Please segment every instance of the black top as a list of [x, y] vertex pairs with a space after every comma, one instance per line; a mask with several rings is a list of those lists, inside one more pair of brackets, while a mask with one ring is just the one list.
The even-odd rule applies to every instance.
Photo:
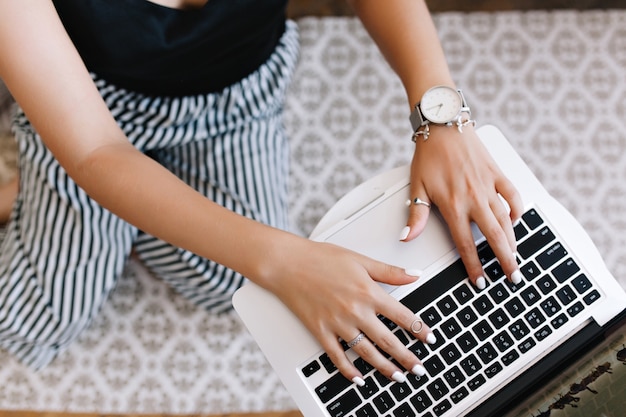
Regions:
[[89, 70], [117, 86], [149, 95], [181, 96], [215, 92], [244, 78], [266, 61], [273, 51], [285, 29], [286, 0], [210, 0], [202, 9], [180, 10], [166, 7], [144, 0], [54, 0], [54, 4], [67, 31]]

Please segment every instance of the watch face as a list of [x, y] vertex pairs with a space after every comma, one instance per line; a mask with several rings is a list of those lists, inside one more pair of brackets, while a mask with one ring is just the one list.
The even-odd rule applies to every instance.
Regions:
[[434, 123], [446, 123], [454, 120], [461, 110], [462, 106], [462, 100], [460, 94], [452, 88], [445, 86], [438, 86], [430, 89], [424, 94], [420, 103], [420, 108], [423, 116], [427, 119]]

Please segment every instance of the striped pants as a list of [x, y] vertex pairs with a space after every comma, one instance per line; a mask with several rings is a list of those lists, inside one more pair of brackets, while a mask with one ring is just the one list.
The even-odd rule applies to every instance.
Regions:
[[[75, 184], [47, 149], [24, 115], [18, 112], [14, 127], [19, 146], [20, 192], [4, 239], [0, 245], [0, 347], [9, 351], [23, 362], [36, 369], [46, 365], [85, 329], [100, 309], [121, 273], [132, 249], [154, 275], [163, 279], [177, 291], [198, 305], [212, 311], [223, 311], [230, 308], [232, 293], [245, 281], [241, 275], [216, 263], [143, 233], [100, 206]], [[150, 97], [120, 89], [95, 76], [94, 80], [114, 117], [135, 147], [160, 163], [188, 184], [214, 201], [238, 213], [279, 228], [288, 229], [287, 198], [289, 148], [282, 123], [282, 112], [285, 92], [296, 64], [299, 50], [297, 28], [293, 22], [288, 22], [286, 31], [272, 56], [254, 73], [219, 93], [178, 98]]]

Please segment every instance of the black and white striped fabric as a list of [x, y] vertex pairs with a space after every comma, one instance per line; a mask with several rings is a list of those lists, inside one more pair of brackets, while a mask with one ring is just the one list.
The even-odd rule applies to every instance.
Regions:
[[[244, 282], [243, 276], [218, 264], [143, 233], [101, 207], [87, 196], [62, 169], [22, 113], [18, 112], [14, 127], [19, 146], [20, 194], [0, 248], [0, 345], [34, 368], [44, 367], [87, 326], [98, 311], [114, 286], [132, 249], [151, 271], [198, 305], [217, 312], [230, 309], [232, 292]], [[282, 122], [284, 96], [296, 64], [299, 51], [297, 26], [289, 21], [286, 31], [271, 58], [254, 73], [220, 93], [176, 98], [168, 97], [148, 97], [120, 89], [95, 76], [95, 82], [115, 118], [133, 144], [210, 199], [240, 214], [280, 228], [287, 229], [288, 145]]]

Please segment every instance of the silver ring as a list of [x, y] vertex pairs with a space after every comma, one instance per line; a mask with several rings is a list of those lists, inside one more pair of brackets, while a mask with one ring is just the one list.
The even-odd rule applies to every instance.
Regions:
[[430, 203], [427, 202], [417, 197], [412, 200], [408, 200], [406, 201], [406, 205], [408, 206], [412, 204], [417, 205], [423, 205], [429, 208], [431, 207]]
[[363, 340], [365, 336], [364, 337], [364, 333], [360, 332], [355, 338], [348, 342], [347, 341], [347, 345], [350, 349], [351, 348], [355, 346]]
[[[418, 334], [422, 331], [424, 324], [422, 320], [418, 318], [417, 317], [411, 324], [410, 328], [413, 334]], [[416, 325], [419, 324], [419, 328], [416, 328]]]

